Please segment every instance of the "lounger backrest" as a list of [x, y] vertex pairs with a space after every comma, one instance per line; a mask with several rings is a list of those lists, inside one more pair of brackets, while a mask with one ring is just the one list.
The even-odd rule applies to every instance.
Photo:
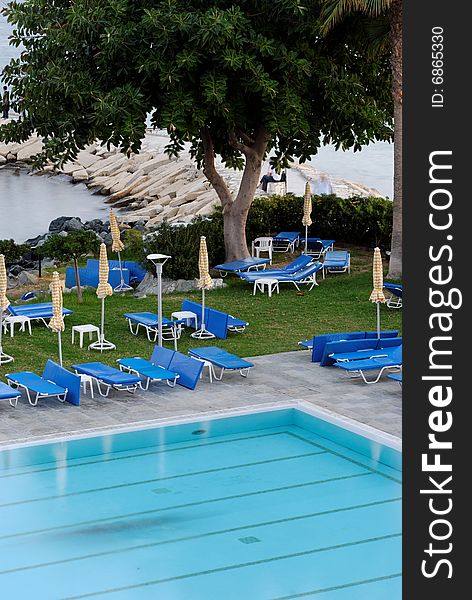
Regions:
[[169, 370], [169, 366], [171, 363], [175, 353], [175, 351], [162, 347], [156, 345], [153, 350], [150, 361], [154, 364], [162, 367]]
[[402, 364], [402, 345], [399, 346], [399, 347], [394, 350], [390, 356], [392, 362], [396, 364]]
[[291, 263], [284, 268], [279, 269], [289, 273], [294, 273], [302, 269], [308, 265], [313, 261], [313, 257], [303, 254], [298, 257]]
[[[380, 333], [380, 337], [383, 338], [396, 338], [398, 335], [399, 331], [397, 330], [389, 330], [387, 331], [381, 331]], [[365, 332], [365, 333], [364, 337], [370, 339], [376, 339], [379, 337], [378, 336], [377, 332]]]
[[43, 378], [53, 382], [62, 387], [68, 389], [66, 400], [72, 404], [79, 406], [80, 404], [81, 381], [79, 376], [69, 371], [53, 361], [48, 359], [44, 368], [42, 375]]
[[377, 339], [377, 344], [376, 348], [378, 349], [387, 348], [398, 346], [402, 344], [402, 338], [400, 337], [395, 337], [393, 338], [383, 338]]
[[203, 362], [191, 357], [176, 351], [169, 365], [168, 370], [178, 373], [179, 377], [176, 383], [193, 391], [198, 383], [203, 367]]
[[320, 362], [325, 348], [325, 345], [329, 342], [341, 340], [361, 339], [365, 338], [365, 332], [342, 332], [344, 333], [327, 334], [323, 334], [314, 336], [313, 341], [312, 362]]
[[205, 309], [206, 317], [205, 326], [207, 330], [214, 334], [217, 337], [221, 339], [226, 339], [228, 330], [228, 322], [229, 318], [228, 315], [220, 311], [213, 309], [208, 309], [208, 313]]
[[304, 268], [298, 271], [292, 275], [292, 280], [298, 281], [307, 277], [308, 277], [322, 268], [323, 264], [319, 262], [315, 262], [310, 264]]
[[328, 366], [333, 365], [335, 361], [329, 356], [335, 353], [340, 353], [355, 352], [361, 350], [368, 350], [370, 349], [375, 350], [377, 346], [377, 340], [367, 339], [357, 339], [353, 340], [333, 341], [326, 343], [323, 353], [320, 360], [320, 366]]

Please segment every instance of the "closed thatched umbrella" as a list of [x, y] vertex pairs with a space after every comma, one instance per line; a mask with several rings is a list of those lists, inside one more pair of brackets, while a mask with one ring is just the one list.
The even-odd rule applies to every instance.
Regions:
[[4, 256], [3, 254], [0, 254], [0, 365], [8, 363], [13, 361], [14, 359], [12, 356], [8, 355], [3, 352], [2, 342], [3, 326], [3, 314], [7, 309], [10, 303], [6, 295], [7, 289], [7, 277]]
[[213, 281], [209, 273], [209, 263], [208, 254], [205, 235], [200, 237], [199, 258], [198, 264], [199, 268], [199, 275], [198, 286], [202, 291], [202, 305], [201, 328], [191, 334], [193, 338], [204, 339], [208, 339], [216, 337], [213, 334], [205, 329], [205, 290], [211, 289], [213, 286]]
[[115, 292], [129, 291], [133, 289], [133, 288], [124, 282], [123, 272], [122, 265], [121, 256], [121, 252], [124, 248], [124, 244], [121, 240], [119, 227], [117, 219], [111, 208], [110, 210], [110, 227], [112, 238], [112, 251], [117, 252], [118, 256], [121, 282], [118, 286], [114, 288]]
[[53, 279], [51, 284], [52, 300], [52, 311], [53, 315], [49, 323], [49, 328], [58, 334], [59, 363], [62, 367], [63, 362], [62, 359], [62, 345], [61, 334], [65, 328], [63, 314], [63, 307], [62, 286], [60, 281], [58, 272], [53, 272]]
[[377, 246], [374, 251], [373, 264], [373, 289], [370, 296], [370, 301], [376, 303], [377, 311], [377, 337], [380, 338], [380, 304], [386, 302], [385, 296], [383, 290], [383, 269], [380, 249]]
[[307, 254], [308, 242], [308, 228], [312, 223], [311, 217], [312, 209], [312, 197], [311, 188], [309, 182], [306, 182], [304, 198], [304, 203], [302, 224], [305, 226], [305, 254]]
[[99, 271], [99, 281], [96, 293], [97, 297], [102, 301], [101, 310], [101, 324], [99, 337], [98, 341], [89, 345], [89, 349], [97, 349], [101, 351], [106, 350], [111, 350], [117, 347], [113, 344], [105, 339], [104, 329], [105, 297], [113, 295], [113, 290], [108, 282], [109, 268], [107, 256], [106, 246], [103, 242], [100, 246]]

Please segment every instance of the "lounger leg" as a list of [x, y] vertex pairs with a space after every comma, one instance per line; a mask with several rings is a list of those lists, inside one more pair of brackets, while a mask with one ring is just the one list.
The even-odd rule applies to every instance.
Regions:
[[17, 405], [18, 399], [18, 395], [17, 397], [9, 399], [9, 402], [12, 407], [16, 407]]
[[240, 374], [241, 376], [246, 378], [247, 377], [249, 373], [250, 367], [249, 368], [240, 370]]
[[300, 289], [297, 283], [298, 282], [293, 281], [294, 284], [297, 290], [300, 291]]
[[106, 391], [104, 394], [101, 387], [101, 383], [98, 379], [94, 378], [94, 379], [96, 383], [99, 394], [103, 397], [108, 397], [111, 386], [107, 384], [103, 384], [106, 386]]
[[137, 324], [136, 328], [133, 332], [133, 328], [132, 323], [130, 319], [128, 319], [128, 320], [130, 331], [133, 335], [137, 335], [138, 333], [139, 328], [139, 324]]
[[216, 370], [213, 364], [212, 363], [211, 368], [213, 372], [213, 376], [217, 381], [221, 381], [224, 373], [225, 371], [225, 367], [221, 368], [221, 371], [218, 377]]

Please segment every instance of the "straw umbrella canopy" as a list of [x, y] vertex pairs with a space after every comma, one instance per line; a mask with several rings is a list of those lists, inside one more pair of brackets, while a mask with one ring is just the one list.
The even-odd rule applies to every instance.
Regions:
[[383, 269], [380, 249], [377, 246], [374, 250], [373, 263], [373, 289], [370, 296], [370, 301], [377, 304], [377, 337], [380, 338], [380, 304], [387, 302], [383, 290]]
[[121, 240], [120, 235], [120, 231], [117, 219], [111, 208], [110, 210], [110, 227], [112, 239], [112, 251], [117, 252], [118, 256], [120, 273], [120, 284], [116, 286], [114, 291], [119, 292], [129, 291], [132, 290], [132, 287], [126, 283], [125, 284], [123, 273], [121, 257], [121, 252], [124, 248], [124, 244]]
[[112, 209], [110, 209], [110, 227], [112, 238], [112, 252], [120, 252], [124, 249], [124, 245], [120, 237], [120, 232], [117, 219], [115, 214], [114, 214]]
[[3, 353], [2, 344], [3, 322], [3, 312], [6, 311], [10, 304], [10, 303], [6, 295], [7, 289], [7, 276], [5, 264], [4, 255], [0, 253], [0, 364], [8, 363], [14, 360], [13, 357]]
[[307, 253], [308, 241], [308, 228], [312, 223], [311, 217], [312, 209], [312, 197], [311, 188], [309, 182], [306, 182], [304, 197], [303, 214], [302, 224], [305, 226], [305, 254]]
[[53, 315], [49, 323], [49, 328], [58, 334], [59, 363], [62, 367], [62, 345], [61, 334], [65, 328], [63, 314], [63, 307], [62, 286], [60, 281], [58, 272], [54, 272], [51, 285], [52, 299], [52, 311]]
[[192, 334], [192, 337], [196, 337], [202, 339], [215, 337], [215, 336], [205, 329], [205, 290], [211, 289], [213, 286], [213, 281], [209, 273], [209, 263], [207, 245], [205, 236], [201, 236], [200, 240], [198, 264], [199, 270], [198, 288], [202, 290], [202, 307], [201, 328]]
[[106, 246], [103, 242], [100, 246], [99, 269], [99, 281], [97, 289], [96, 294], [99, 299], [104, 299], [108, 296], [112, 296], [113, 292], [110, 284], [108, 283], [109, 269]]
[[97, 297], [102, 300], [101, 313], [101, 324], [99, 340], [91, 344], [88, 348], [97, 349], [101, 351], [109, 349], [116, 349], [115, 345], [105, 340], [104, 329], [104, 302], [106, 297], [113, 295], [113, 290], [111, 286], [108, 282], [109, 269], [106, 246], [103, 242], [100, 246], [99, 271], [99, 280], [96, 292]]

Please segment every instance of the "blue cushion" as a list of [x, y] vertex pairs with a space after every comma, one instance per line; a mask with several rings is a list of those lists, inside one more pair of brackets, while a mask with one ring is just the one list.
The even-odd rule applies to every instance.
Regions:
[[203, 366], [203, 362], [191, 357], [185, 355], [179, 352], [174, 352], [174, 356], [173, 356], [169, 366], [169, 370], [178, 373], [179, 377], [177, 380], [177, 384], [192, 390], [194, 389], [198, 383]]
[[228, 369], [237, 370], [245, 369], [253, 367], [255, 365], [246, 360], [217, 347], [213, 346], [206, 347], [189, 349], [189, 353], [204, 360], [211, 362], [219, 367]]
[[[157, 314], [149, 312], [142, 312], [140, 313], [127, 313], [123, 316], [134, 323], [139, 324], [150, 327], [158, 327], [158, 318]], [[164, 317], [162, 317], [162, 324], [168, 324], [175, 323]]]
[[141, 375], [156, 380], [172, 380], [176, 378], [177, 374], [166, 369], [160, 366], [154, 365], [151, 361], [139, 357], [120, 359], [118, 359], [119, 364], [137, 371]]
[[326, 343], [333, 341], [341, 340], [345, 340], [358, 339], [365, 338], [365, 332], [342, 332], [344, 333], [324, 334], [314, 336], [313, 341], [312, 362], [319, 362], [322, 357]]
[[208, 331], [212, 333], [217, 337], [221, 339], [226, 339], [228, 331], [228, 315], [220, 311], [211, 308], [206, 311], [206, 317], [205, 326]]
[[16, 390], [2, 382], [0, 382], [0, 400], [7, 399], [12, 399], [21, 396], [21, 393], [17, 390]]
[[90, 362], [92, 363], [77, 364], [72, 367], [80, 373], [86, 374], [103, 382], [110, 385], [132, 385], [140, 382], [141, 381], [139, 376], [132, 374], [123, 372], [115, 368], [99, 362]]
[[44, 368], [42, 376], [45, 379], [52, 381], [58, 385], [68, 390], [66, 400], [70, 403], [77, 406], [80, 405], [81, 382], [79, 376], [60, 366], [60, 365], [49, 359]]
[[170, 370], [169, 367], [172, 361], [174, 355], [176, 351], [155, 345], [152, 353], [150, 361], [153, 365], [157, 365], [165, 369]]
[[29, 389], [33, 392], [51, 396], [65, 393], [65, 388], [54, 383], [46, 380], [35, 373], [27, 371], [7, 374], [7, 378]]
[[249, 257], [238, 261], [234, 261], [217, 265], [213, 269], [222, 271], [233, 272], [237, 272], [245, 270], [249, 268], [269, 263], [271, 259], [265, 258], [261, 258]]
[[371, 370], [380, 369], [384, 367], [390, 367], [399, 366], [402, 364], [401, 351], [400, 355], [393, 353], [388, 357], [383, 357], [352, 361], [348, 362], [337, 362], [333, 365], [348, 371]]
[[300, 235], [300, 232], [289, 232], [283, 231], [285, 232], [279, 232], [275, 237], [274, 235], [273, 240], [280, 240], [292, 242], [298, 239]]

